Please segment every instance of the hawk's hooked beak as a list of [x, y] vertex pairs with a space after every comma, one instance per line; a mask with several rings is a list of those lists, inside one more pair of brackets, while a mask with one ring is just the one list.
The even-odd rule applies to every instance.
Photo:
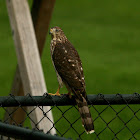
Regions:
[[49, 34], [52, 34], [53, 33], [53, 29], [51, 28], [49, 32]]

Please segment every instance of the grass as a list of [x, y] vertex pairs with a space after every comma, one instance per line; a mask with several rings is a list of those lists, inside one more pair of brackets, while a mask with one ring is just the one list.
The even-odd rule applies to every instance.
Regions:
[[[50, 27], [59, 26], [63, 29], [66, 35], [78, 51], [82, 60], [83, 64], [86, 81], [86, 86], [87, 94], [96, 94], [100, 93], [107, 94], [114, 94], [118, 93], [125, 94], [130, 94], [136, 92], [140, 93], [140, 69], [139, 65], [140, 55], [140, 15], [139, 6], [140, 2], [135, 0], [134, 1], [128, 0], [115, 1], [109, 0], [99, 1], [95, 0], [91, 1], [89, 0], [85, 2], [84, 0], [80, 1], [64, 1], [60, 0], [56, 2]], [[4, 0], [0, 0], [0, 5], [0, 78], [0, 88], [1, 96], [5, 96], [9, 94], [17, 63], [17, 60], [11, 33], [10, 25]], [[48, 36], [42, 58], [42, 63], [47, 86], [48, 91], [54, 93], [57, 89], [58, 85], [55, 72], [50, 57], [50, 36]], [[117, 118], [109, 125], [116, 133], [123, 127], [123, 123]], [[126, 121], [134, 115], [130, 109], [126, 108], [123, 112], [118, 115]], [[122, 132], [117, 135], [119, 139], [128, 140], [132, 135], [126, 127]], [[99, 117], [95, 122], [96, 133], [99, 133], [106, 125]], [[111, 109], [107, 109], [102, 115], [108, 122], [116, 115]], [[114, 135], [109, 129], [107, 129], [99, 135], [101, 139], [112, 139]], [[131, 124], [129, 121], [128, 125], [134, 131], [139, 128], [140, 124], [136, 118], [133, 118]], [[74, 108], [65, 115], [73, 121], [74, 121], [76, 116], [80, 116]], [[65, 128], [70, 126], [64, 120], [55, 125], [59, 129], [64, 132]], [[76, 140], [77, 134], [71, 129], [66, 133], [65, 137], [72, 137]], [[80, 132], [84, 131], [79, 120], [74, 127]], [[57, 120], [61, 114], [56, 108], [53, 112], [55, 120]], [[88, 139], [95, 138], [95, 135], [88, 135], [84, 134], [82, 139]], [[98, 114], [94, 109], [91, 109], [94, 120]], [[117, 111], [121, 110], [124, 106], [113, 106]], [[94, 106], [101, 112], [105, 106]], [[139, 109], [139, 106], [131, 106], [135, 111]], [[62, 93], [66, 92], [65, 87], [61, 91]], [[140, 137], [138, 133], [135, 134], [136, 138]], [[1, 119], [4, 113], [0, 113], [0, 117]], [[138, 117], [140, 117], [140, 113], [136, 113]], [[63, 111], [67, 108], [62, 107]], [[63, 127], [64, 122], [67, 126]]]

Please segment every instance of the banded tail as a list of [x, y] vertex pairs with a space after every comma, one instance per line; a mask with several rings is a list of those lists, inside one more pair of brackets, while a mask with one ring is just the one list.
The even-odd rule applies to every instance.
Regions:
[[84, 127], [86, 132], [88, 133], [86, 134], [90, 134], [95, 132], [94, 129], [93, 120], [91, 116], [91, 113], [90, 113], [86, 99], [83, 97], [82, 96], [83, 100], [83, 101], [78, 100], [80, 99], [76, 99], [77, 104], [80, 114], [82, 122], [83, 127]]

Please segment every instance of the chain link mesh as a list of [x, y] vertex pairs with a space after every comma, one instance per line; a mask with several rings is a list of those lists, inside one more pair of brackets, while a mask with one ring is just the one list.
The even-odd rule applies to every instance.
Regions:
[[[92, 117], [94, 121], [95, 129], [95, 133], [87, 135], [82, 126], [80, 115], [77, 107], [75, 103], [74, 97], [66, 102], [67, 96], [63, 95], [59, 97], [53, 97], [45, 93], [42, 97], [34, 97], [29, 94], [23, 97], [24, 100], [20, 99], [19, 101], [13, 94], [9, 96], [3, 100], [0, 100], [0, 119], [3, 119], [3, 123], [9, 123], [10, 120], [12, 120], [13, 124], [19, 126], [32, 128], [30, 122], [35, 123], [36, 129], [40, 131], [37, 126], [42, 120], [46, 118], [53, 123], [53, 127], [47, 132], [49, 134], [51, 129], [54, 127], [57, 131], [57, 135], [68, 138], [77, 139], [103, 139], [107, 138], [108, 140], [111, 139], [115, 140], [124, 139], [136, 140], [140, 138], [140, 94], [136, 93], [126, 98], [120, 94], [113, 95], [109, 95], [110, 98], [106, 98], [107, 95], [99, 94], [93, 99], [89, 99], [88, 102]], [[37, 107], [42, 111], [43, 115], [42, 119], [38, 122], [34, 122], [31, 116], [31, 114]], [[25, 113], [25, 118], [18, 124], [15, 119], [14, 121], [13, 114], [20, 109]], [[45, 104], [46, 99], [50, 101], [51, 109], [45, 112], [43, 109], [42, 104]], [[51, 110], [54, 118], [54, 123], [50, 120], [47, 114]], [[12, 108], [12, 103], [16, 104], [16, 106], [12, 112], [8, 112], [7, 106]], [[29, 113], [26, 106], [31, 106], [33, 103], [33, 109]], [[8, 115], [8, 117], [4, 119], [3, 118], [5, 111]], [[92, 97], [92, 95], [89, 96]]]

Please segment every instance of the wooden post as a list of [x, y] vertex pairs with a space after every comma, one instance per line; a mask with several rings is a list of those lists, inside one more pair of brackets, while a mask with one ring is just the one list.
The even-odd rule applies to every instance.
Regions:
[[32, 8], [32, 17], [35, 30], [36, 37], [37, 41], [40, 54], [41, 56], [43, 49], [43, 48], [45, 44], [46, 36], [48, 32], [50, 21], [52, 14], [55, 3], [55, 0], [34, 0], [34, 2]]
[[[18, 124], [22, 124], [23, 126], [23, 121], [25, 117], [26, 114], [25, 113], [23, 110], [23, 109], [16, 107], [11, 107], [6, 109], [7, 111], [6, 113], [5, 111], [4, 121], [9, 123], [11, 124], [13, 123]], [[16, 96], [24, 96], [24, 93], [22, 83], [20, 76], [20, 74], [19, 69], [17, 64], [17, 67], [15, 75], [12, 86], [10, 93], [14, 94]], [[24, 109], [26, 110], [25, 106]], [[16, 113], [15, 111], [16, 109]], [[10, 114], [12, 115], [9, 115]]]
[[[53, 10], [54, 4], [55, 4], [55, 0], [35, 0], [33, 1], [32, 12], [32, 17], [35, 31], [38, 45], [40, 56], [41, 56], [43, 48], [45, 43], [46, 35], [47, 35], [50, 21]], [[20, 107], [16, 112], [13, 111], [17, 108], [7, 108], [7, 112], [5, 114], [4, 120], [7, 122], [12, 123], [10, 124], [15, 123], [19, 124], [20, 123], [24, 120], [25, 116], [25, 113]], [[15, 75], [15, 76], [10, 93], [12, 93], [16, 96], [22, 96], [24, 95], [22, 83], [20, 76], [19, 69], [17, 65], [17, 69]], [[10, 118], [9, 115], [11, 112], [15, 112], [10, 115], [12, 116]]]
[[[37, 43], [36, 41], [32, 23], [28, 5], [26, 0], [7, 0], [7, 6], [11, 24], [13, 33], [13, 36], [15, 43], [18, 60], [20, 75], [22, 80], [24, 91], [24, 93], [30, 93], [35, 96], [42, 95], [43, 93], [47, 91], [46, 88], [42, 70], [41, 66], [40, 59], [37, 47]], [[33, 127], [38, 127], [39, 129], [43, 129], [46, 133], [53, 125], [47, 118], [45, 118], [36, 126], [35, 126], [33, 122], [32, 125]], [[41, 110], [37, 108], [34, 112], [30, 113], [32, 118], [35, 122], [39, 122], [42, 119], [43, 115]], [[47, 115], [53, 122], [53, 120], [52, 115], [50, 111]], [[55, 134], [56, 132], [54, 128], [50, 131], [51, 134]], [[44, 111], [46, 111], [51, 108], [49, 107], [43, 107]], [[18, 90], [17, 94], [18, 93], [23, 90]], [[17, 85], [21, 87], [21, 84], [17, 84]], [[31, 108], [28, 110], [32, 110]]]
[[[32, 17], [37, 41], [40, 55], [41, 57], [44, 46], [46, 38], [46, 34], [47, 36], [50, 21], [54, 6], [55, 2], [55, 0], [35, 0], [33, 1], [32, 12]], [[18, 108], [16, 112], [13, 111], [16, 110], [16, 108], [12, 107], [14, 108], [7, 108], [7, 112], [5, 114], [4, 120], [12, 124], [13, 123], [19, 124], [24, 120], [25, 116], [25, 112], [20, 108]], [[14, 94], [16, 96], [22, 96], [24, 95], [22, 83], [20, 76], [19, 69], [17, 65], [17, 69], [15, 75], [15, 76], [10, 93]], [[9, 117], [9, 115], [11, 113], [12, 113], [10, 116], [12, 117]], [[12, 112], [14, 112], [13, 114]]]

